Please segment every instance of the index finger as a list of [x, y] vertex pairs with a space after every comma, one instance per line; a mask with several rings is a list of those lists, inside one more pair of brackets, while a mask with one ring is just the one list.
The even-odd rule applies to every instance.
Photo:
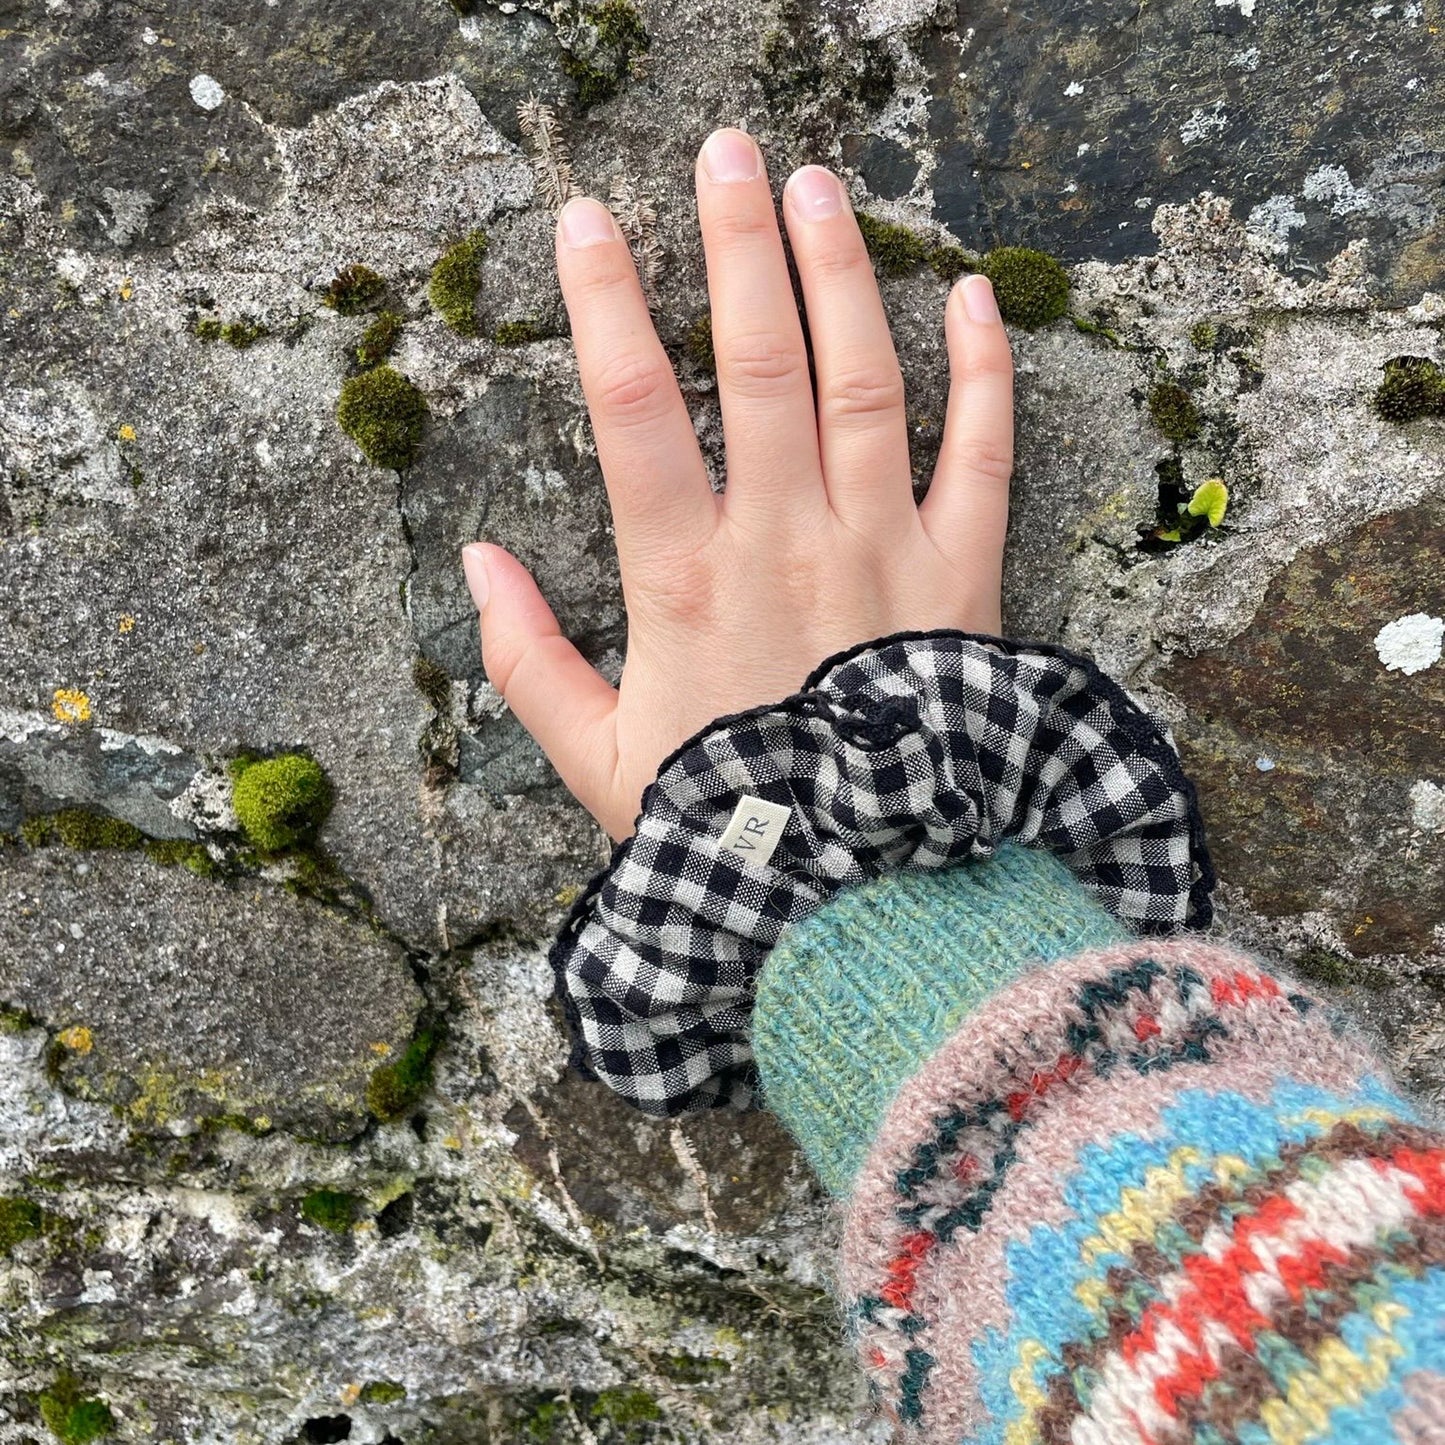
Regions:
[[668, 358], [656, 334], [628, 246], [610, 212], [596, 200], [579, 196], [568, 202], [559, 218], [556, 249], [559, 276], [571, 323], [580, 374], [615, 520], [619, 557], [624, 567], [642, 551], [665, 544], [693, 547], [717, 524], [718, 511], [689, 415]]

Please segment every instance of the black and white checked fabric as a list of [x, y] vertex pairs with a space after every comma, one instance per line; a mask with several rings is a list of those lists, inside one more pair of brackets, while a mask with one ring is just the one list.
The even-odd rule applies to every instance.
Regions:
[[[1166, 727], [1088, 660], [1061, 648], [952, 632], [897, 635], [830, 658], [787, 701], [715, 722], [667, 758], [644, 795], [637, 827], [575, 905], [550, 954], [577, 1045], [573, 1060], [652, 1116], [751, 1103], [755, 1081], [748, 1031], [753, 979], [785, 928], [813, 913], [837, 892], [897, 869], [930, 870], [989, 856], [1004, 839], [1050, 850], [1121, 920], [1145, 933], [1208, 925], [1214, 879], [1192, 785], [1185, 777]], [[793, 811], [769, 864], [749, 864], [721, 847], [722, 834], [744, 794], [785, 805]]]

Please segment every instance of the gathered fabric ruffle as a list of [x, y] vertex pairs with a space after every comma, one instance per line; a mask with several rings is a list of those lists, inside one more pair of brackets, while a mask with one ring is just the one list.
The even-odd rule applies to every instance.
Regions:
[[[1154, 934], [1208, 926], [1214, 878], [1195, 795], [1165, 725], [1086, 658], [1059, 647], [944, 631], [902, 634], [859, 646], [821, 663], [799, 692], [781, 702], [718, 720], [673, 752], [644, 794], [636, 828], [574, 906], [550, 954], [574, 1038], [574, 1062], [653, 1116], [754, 1103], [756, 1077], [748, 1031], [755, 977], [783, 930], [814, 913], [838, 892], [897, 870], [936, 870], [990, 857], [1004, 840], [1051, 851], [1110, 912], [1137, 932]], [[774, 852], [761, 864], [724, 845], [730, 822], [745, 798], [789, 810]]]

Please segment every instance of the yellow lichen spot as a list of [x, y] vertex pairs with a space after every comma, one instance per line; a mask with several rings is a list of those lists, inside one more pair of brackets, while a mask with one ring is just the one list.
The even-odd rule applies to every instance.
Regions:
[[128, 423], [122, 425], [118, 431], [118, 436], [120, 440], [127, 442], [134, 442], [138, 436], [134, 426]]
[[1029, 161], [1022, 161], [1020, 164], [1020, 168], [1024, 170], [1031, 169], [1033, 163]]
[[120, 285], [119, 290], [120, 298], [124, 301], [129, 301], [132, 297], [134, 293], [134, 285], [131, 278], [125, 277]]
[[445, 1149], [458, 1150], [462, 1147], [462, 1141], [454, 1134], [449, 1134], [442, 1141], [442, 1146]]
[[120, 617], [117, 624], [118, 632], [122, 635], [126, 635], [133, 631], [136, 624], [136, 619], [133, 615], [125, 614]]
[[79, 1054], [89, 1054], [93, 1047], [93, 1036], [91, 1030], [84, 1025], [75, 1025], [62, 1030], [57, 1036], [58, 1042], [67, 1049]]
[[583, 892], [583, 884], [572, 883], [564, 886], [554, 895], [554, 903], [564, 907], [570, 907]]
[[392, 1045], [384, 1041], [375, 1041], [368, 1046], [372, 1052], [383, 1057], [389, 1055], [393, 1052]]
[[52, 714], [58, 722], [70, 724], [82, 724], [91, 720], [92, 708], [90, 699], [82, 690], [63, 688], [54, 690], [52, 701]]
[[359, 1382], [350, 1382], [342, 1387], [338, 1392], [338, 1401], [344, 1407], [349, 1407], [355, 1404], [360, 1397], [362, 1387]]
[[270, 1116], [263, 1114], [258, 1114], [253, 1117], [251, 1122], [254, 1128], [260, 1131], [269, 1131], [272, 1127], [272, 1120]]

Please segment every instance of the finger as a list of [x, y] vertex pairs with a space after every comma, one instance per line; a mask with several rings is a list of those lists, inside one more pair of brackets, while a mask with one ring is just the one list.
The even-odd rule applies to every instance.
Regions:
[[799, 499], [811, 495], [821, 501], [822, 491], [807, 355], [766, 172], [757, 144], [740, 130], [724, 129], [710, 135], [698, 159], [696, 182], [700, 222], [706, 257], [719, 393], [727, 449], [729, 511], [739, 505], [773, 512], [794, 509]]
[[659, 545], [680, 545], [692, 551], [717, 523], [717, 502], [710, 488], [694, 430], [669, 360], [656, 335], [629, 248], [609, 211], [594, 199], [579, 197], [566, 204], [559, 218], [556, 250], [559, 276], [569, 315], [582, 385], [591, 417], [601, 465], [613, 510], [619, 554], [625, 572]]
[[888, 516], [911, 519], [913, 504], [902, 376], [869, 255], [840, 181], [822, 166], [808, 166], [792, 175], [784, 191], [784, 215], [804, 295], [816, 377], [819, 448], [824, 479], [832, 509], [846, 520], [875, 526]]
[[997, 607], [1013, 457], [1013, 368], [1009, 342], [987, 278], [972, 274], [954, 287], [944, 313], [951, 381], [943, 439], [930, 489], [919, 509], [926, 529], [940, 549], [987, 589]]
[[483, 660], [489, 679], [530, 734], [536, 740], [571, 792], [597, 817], [612, 813], [611, 794], [617, 759], [614, 721], [617, 692], [561, 634], [557, 620], [526, 569], [501, 547], [474, 542], [463, 549], [464, 571], [479, 613]]

